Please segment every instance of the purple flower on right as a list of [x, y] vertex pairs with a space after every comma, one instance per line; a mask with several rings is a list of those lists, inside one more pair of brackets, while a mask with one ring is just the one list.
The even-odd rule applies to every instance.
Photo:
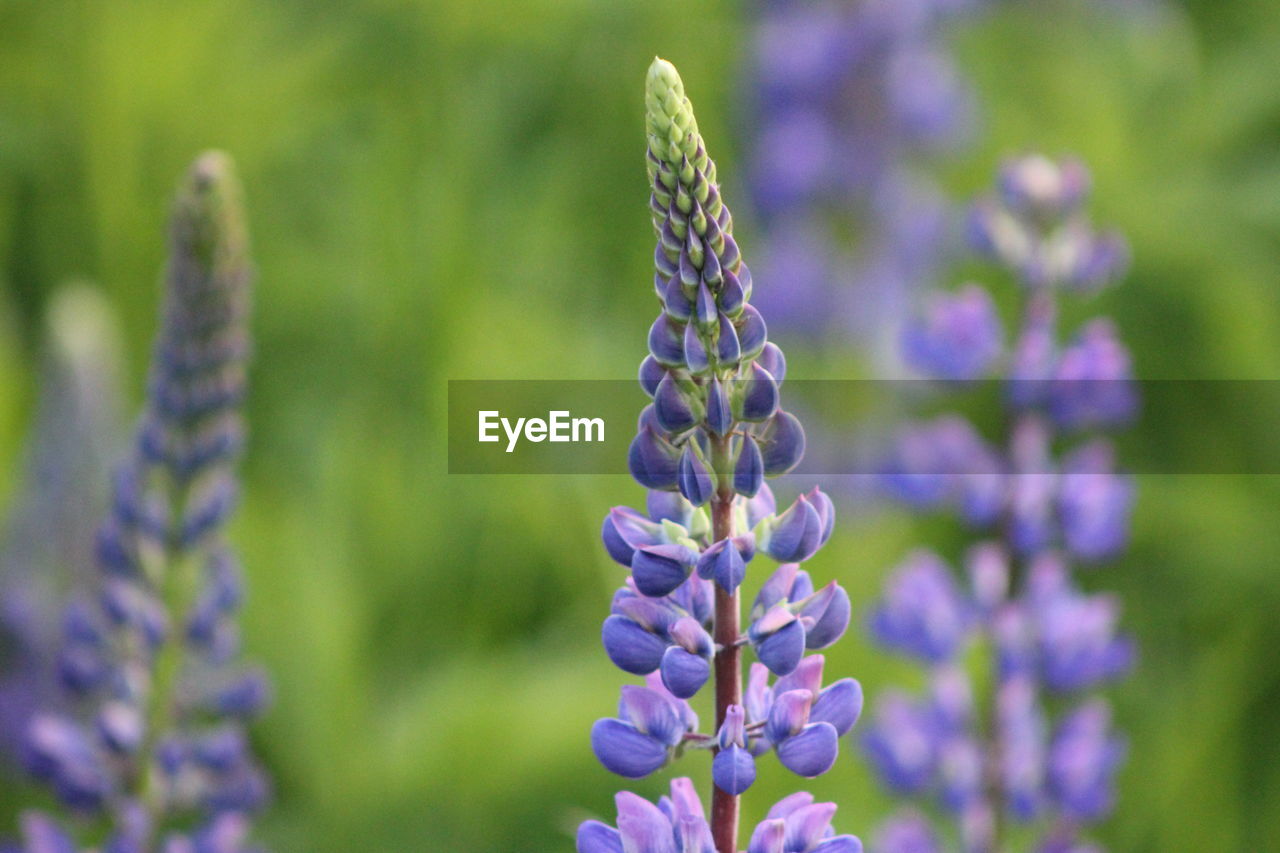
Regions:
[[[920, 317], [906, 325], [902, 343], [907, 364], [925, 378], [953, 384], [988, 378], [1001, 382], [1006, 413], [1000, 435], [986, 436], [963, 416], [949, 415], [907, 427], [886, 454], [881, 479], [886, 491], [919, 511], [951, 510], [975, 532], [958, 574], [940, 554], [918, 549], [894, 572], [867, 620], [872, 639], [887, 650], [913, 658], [928, 670], [928, 687], [920, 698], [898, 689], [879, 697], [863, 737], [864, 753], [889, 791], [915, 800], [913, 807], [884, 826], [871, 853], [988, 853], [1008, 849], [1011, 835], [1036, 837], [1040, 851], [1101, 850], [1084, 837], [1089, 826], [1108, 816], [1115, 801], [1114, 776], [1126, 752], [1105, 700], [1091, 693], [1133, 667], [1134, 643], [1119, 630], [1120, 605], [1113, 596], [1082, 592], [1072, 572], [1114, 559], [1126, 545], [1135, 484], [1116, 468], [1114, 446], [1100, 433], [1131, 421], [1139, 408], [1129, 354], [1109, 318], [1088, 320], [1064, 343], [1058, 332], [1058, 298], [1064, 294], [1091, 294], [1117, 279], [1128, 265], [1128, 251], [1119, 235], [1094, 229], [1084, 211], [1091, 181], [1082, 163], [1030, 155], [1006, 161], [995, 191], [973, 205], [968, 230], [976, 249], [1018, 281], [1015, 333], [1006, 337], [991, 292], [976, 284], [929, 298]], [[972, 681], [968, 666], [981, 658], [990, 677]], [[943, 819], [931, 821], [919, 807], [932, 802]]]

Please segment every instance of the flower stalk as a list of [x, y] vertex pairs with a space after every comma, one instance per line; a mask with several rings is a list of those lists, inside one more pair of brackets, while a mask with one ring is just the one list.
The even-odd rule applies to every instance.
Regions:
[[[861, 710], [861, 687], [850, 677], [822, 686], [823, 656], [804, 654], [838, 641], [849, 623], [849, 596], [833, 582], [816, 594], [809, 573], [798, 566], [827, 543], [835, 520], [830, 498], [814, 488], [780, 513], [765, 479], [794, 469], [804, 452], [804, 432], [797, 419], [779, 406], [786, 365], [781, 350], [768, 339], [764, 318], [750, 303], [753, 280], [733, 235], [733, 224], [680, 76], [669, 62], [655, 58], [646, 78], [647, 168], [651, 186], [650, 212], [656, 238], [654, 287], [661, 309], [649, 332], [649, 353], [639, 368], [640, 385], [653, 400], [643, 411], [629, 454], [630, 473], [649, 491], [644, 512], [617, 506], [606, 515], [601, 535], [610, 557], [630, 571], [601, 629], [605, 652], [622, 671], [645, 678], [644, 685], [623, 685], [617, 717], [599, 719], [591, 729], [591, 746], [606, 769], [628, 778], [645, 777], [679, 758], [686, 744], [711, 745], [713, 790], [709, 822], [690, 780], [678, 777], [656, 806], [626, 792], [617, 795], [617, 825], [588, 820], [578, 829], [578, 853], [738, 853], [740, 797], [756, 780], [756, 760], [773, 751], [784, 767], [807, 779], [828, 771], [836, 759], [839, 738], [852, 728]], [[750, 837], [748, 853], [859, 853], [859, 840], [830, 830], [834, 804], [818, 804], [803, 791], [778, 802]], [[743, 631], [741, 590], [759, 553], [781, 564], [762, 584]], [[688, 701], [714, 678], [715, 726], [704, 733]], [[749, 646], [758, 658], [743, 689], [743, 654]]]
[[[1089, 293], [1118, 277], [1128, 260], [1118, 236], [1093, 231], [1082, 211], [1088, 180], [1082, 164], [1030, 156], [1009, 161], [1002, 171], [999, 191], [977, 203], [969, 226], [974, 243], [1015, 277], [1024, 291], [1014, 343], [1006, 350], [991, 296], [976, 284], [935, 296], [903, 335], [907, 361], [927, 378], [965, 382], [996, 374], [1004, 381], [1008, 415], [996, 444], [988, 444], [968, 422], [953, 415], [907, 430], [885, 471], [891, 491], [921, 509], [945, 506], [957, 509], [978, 533], [964, 557], [968, 583], [958, 583], [944, 559], [926, 550], [915, 553], [893, 574], [871, 618], [871, 632], [883, 647], [914, 657], [931, 669], [928, 695], [917, 699], [895, 691], [883, 696], [863, 745], [887, 786], [902, 795], [933, 797], [950, 817], [952, 833], [965, 853], [1005, 853], [1019, 835], [1038, 835], [1036, 853], [1090, 850], [1081, 839], [1086, 827], [1109, 813], [1123, 742], [1111, 733], [1108, 707], [1095, 697], [1055, 716], [1049, 696], [1067, 699], [1125, 673], [1132, 660], [1132, 644], [1117, 631], [1118, 605], [1108, 596], [1082, 594], [1074, 583], [1073, 568], [1085, 568], [1115, 556], [1124, 546], [1132, 497], [1132, 481], [1115, 471], [1112, 446], [1092, 433], [1124, 423], [1137, 408], [1128, 355], [1108, 321], [1092, 320], [1065, 346], [1057, 338], [1057, 298], [1064, 292]], [[909, 814], [886, 826], [878, 846], [885, 853], [952, 850], [923, 818]], [[976, 697], [963, 661], [972, 643], [980, 644], [991, 669], [990, 695]], [[1055, 456], [1055, 446], [1074, 444], [1063, 456]]]

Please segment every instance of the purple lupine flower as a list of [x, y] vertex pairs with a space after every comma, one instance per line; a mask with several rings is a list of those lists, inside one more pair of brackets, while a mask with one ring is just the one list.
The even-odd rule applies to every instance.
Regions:
[[673, 752], [682, 743], [686, 733], [697, 729], [698, 719], [686, 701], [678, 698], [667, 689], [660, 678], [656, 679], [650, 674], [644, 687], [629, 685], [622, 688], [618, 717], [598, 720], [594, 725], [591, 734], [592, 748], [600, 762], [611, 771], [628, 778], [639, 778], [648, 775], [666, 764]]
[[1106, 319], [1097, 319], [1086, 325], [1071, 344], [1062, 351], [1055, 369], [1049, 400], [1049, 409], [1055, 421], [1061, 428], [1068, 430], [1124, 423], [1135, 414], [1137, 403], [1132, 383], [1130, 355], [1118, 338], [1114, 324]]
[[120, 344], [113, 312], [98, 292], [85, 286], [71, 285], [57, 291], [48, 309], [39, 399], [27, 446], [24, 478], [0, 540], [0, 654], [6, 661], [0, 680], [0, 753], [16, 761], [32, 713], [60, 702], [56, 675], [60, 605], [71, 594], [82, 594], [92, 575], [92, 554], [95, 523], [105, 505], [107, 474], [123, 436], [120, 406]]
[[1003, 352], [1003, 331], [990, 294], [978, 285], [969, 284], [954, 294], [933, 294], [928, 301], [921, 316], [904, 326], [903, 339], [904, 358], [908, 364], [926, 376], [949, 380], [971, 380], [983, 377]]
[[1111, 734], [1111, 712], [1105, 701], [1096, 698], [1072, 712], [1061, 721], [1054, 732], [1048, 758], [1048, 792], [1066, 818], [1079, 821], [1094, 821], [1111, 811], [1114, 798], [1114, 774], [1124, 756], [1125, 742]]
[[1114, 450], [1110, 443], [1100, 440], [1080, 446], [1069, 453], [1063, 461], [1061, 475], [1058, 482], [1058, 509], [1064, 548], [1081, 560], [1093, 562], [1112, 556], [1122, 550], [1128, 539], [1129, 523], [1134, 497], [1134, 485], [1131, 477], [1115, 473]]
[[[1128, 259], [1119, 237], [1092, 229], [1084, 210], [1090, 179], [1082, 164], [1028, 155], [1005, 163], [996, 192], [976, 203], [970, 219], [971, 236], [980, 251], [997, 261], [1020, 281], [1023, 304], [1006, 357], [986, 292], [970, 284], [953, 296], [936, 296], [904, 338], [904, 357], [927, 374], [953, 379], [973, 379], [1001, 360], [1008, 418], [996, 445], [960, 416], [947, 416], [905, 430], [881, 470], [887, 490], [919, 509], [949, 508], [988, 538], [972, 544], [964, 561], [969, 584], [960, 585], [940, 557], [915, 555], [892, 577], [868, 621], [871, 634], [883, 647], [915, 656], [930, 667], [928, 697], [886, 693], [862, 742], [868, 758], [889, 788], [903, 794], [933, 797], [949, 813], [964, 849], [989, 853], [1008, 844], [999, 835], [1010, 821], [1035, 826], [1027, 834], [1041, 851], [1086, 849], [1079, 837], [1087, 824], [1107, 816], [1113, 800], [1113, 776], [1124, 749], [1110, 731], [1109, 711], [1096, 699], [1057, 719], [1045, 695], [1072, 695], [1127, 673], [1134, 656], [1132, 641], [1118, 630], [1119, 604], [1111, 595], [1080, 593], [1070, 575], [1073, 562], [1097, 563], [1118, 553], [1126, 542], [1133, 497], [1132, 479], [1116, 471], [1113, 446], [1101, 436], [1079, 443], [1076, 435], [1122, 424], [1137, 411], [1131, 360], [1110, 320], [1093, 319], [1065, 346], [1058, 340], [1058, 294], [1096, 288], [1119, 276]], [[973, 643], [991, 660], [987, 720], [974, 719], [961, 651]], [[918, 825], [888, 833], [887, 849], [937, 846]]]
[[[579, 829], [578, 850], [587, 853], [739, 853], [739, 798], [756, 781], [756, 759], [773, 750], [782, 766], [806, 778], [826, 773], [837, 759], [839, 739], [855, 725], [862, 708], [862, 689], [851, 677], [822, 685], [823, 656], [805, 653], [834, 644], [847, 628], [852, 613], [848, 594], [834, 581], [818, 588], [800, 563], [813, 557], [832, 536], [836, 512], [830, 498], [814, 487], [781, 512], [765, 480], [795, 468], [805, 449], [804, 431], [797, 417], [781, 408], [780, 387], [786, 376], [786, 357], [769, 338], [764, 318], [750, 302], [754, 283], [733, 236], [733, 222], [677, 71], [669, 63], [656, 58], [648, 72], [646, 95], [651, 218], [656, 237], [654, 286], [662, 311], [649, 330], [649, 352], [639, 370], [640, 386], [653, 400], [641, 413], [628, 459], [634, 479], [650, 490], [646, 513], [617, 506], [606, 516], [600, 532], [608, 556], [629, 570], [601, 630], [609, 659], [626, 672], [646, 676], [646, 684], [624, 686], [617, 717], [597, 720], [591, 731], [591, 746], [604, 768], [630, 779], [654, 773], [688, 749], [712, 749], [712, 817], [709, 824], [688, 779], [673, 781], [672, 796], [655, 806], [629, 794], [619, 794], [617, 826], [587, 820]], [[796, 794], [780, 802], [751, 836], [749, 853], [859, 853], [861, 842], [829, 828], [834, 804], [815, 804], [809, 794]], [[759, 589], [744, 632], [740, 605], [749, 566], [761, 553], [781, 564]], [[703, 733], [688, 701], [714, 676], [715, 727]], [[748, 645], [758, 658], [744, 692], [741, 655]], [[779, 176], [780, 182], [804, 180], [800, 173]]]
[[952, 660], [961, 651], [973, 625], [974, 617], [970, 603], [963, 596], [948, 567], [936, 554], [918, 550], [894, 574], [886, 587], [884, 598], [874, 608], [870, 621], [870, 630], [878, 642], [888, 648], [914, 656], [927, 663], [937, 664]]
[[[240, 601], [239, 571], [220, 530], [234, 503], [235, 469], [244, 432], [239, 411], [244, 394], [250, 269], [239, 191], [228, 157], [212, 152], [198, 158], [179, 193], [174, 211], [164, 310], [151, 371], [147, 405], [138, 427], [134, 450], [115, 478], [111, 509], [97, 536], [99, 579], [93, 598], [72, 602], [66, 613], [60, 675], [83, 712], [75, 718], [51, 712], [34, 717], [24, 750], [27, 768], [50, 786], [69, 810], [102, 816], [112, 831], [111, 850], [194, 849], [245, 850], [245, 816], [264, 802], [268, 787], [240, 729], [241, 721], [261, 711], [268, 694], [262, 673], [237, 666], [233, 620]], [[62, 843], [40, 818], [24, 831], [30, 853]]]
[[1118, 633], [1119, 603], [1114, 597], [1105, 595], [1086, 596], [1074, 589], [1065, 565], [1052, 554], [1041, 555], [1030, 568], [1026, 595], [1031, 624], [1035, 629], [1041, 677], [1048, 689], [1065, 692], [1088, 688], [1125, 674], [1132, 665], [1134, 654], [1133, 644], [1129, 638]]
[[[671, 780], [671, 795], [661, 797], [657, 806], [630, 792], [620, 792], [615, 798], [617, 813], [616, 828], [595, 820], [586, 821], [578, 828], [577, 853], [716, 853], [709, 824], [691, 779], [681, 777]], [[830, 825], [836, 806], [830, 803], [815, 803], [813, 795], [801, 792], [785, 798], [773, 807], [753, 833], [747, 853], [860, 853], [862, 846], [854, 836], [835, 834]]]
[[735, 795], [745, 792], [754, 781], [756, 773], [754, 758], [747, 747], [747, 737], [745, 731], [745, 709], [740, 705], [734, 704], [727, 708], [725, 718], [717, 737], [718, 751], [713, 760], [713, 779], [716, 786], [727, 793]]
[[879, 830], [871, 848], [874, 853], [943, 853], [944, 848], [927, 819], [917, 812], [911, 810], [907, 810], [886, 822]]

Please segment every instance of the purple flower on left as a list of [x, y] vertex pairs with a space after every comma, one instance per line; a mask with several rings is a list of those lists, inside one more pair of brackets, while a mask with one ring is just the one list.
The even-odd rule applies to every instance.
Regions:
[[[161, 326], [151, 362], [147, 399], [130, 451], [114, 477], [109, 510], [95, 537], [97, 576], [67, 605], [56, 671], [70, 710], [41, 712], [31, 720], [21, 754], [28, 771], [51, 788], [62, 807], [58, 816], [30, 812], [21, 818], [22, 849], [28, 853], [90, 849], [123, 853], [189, 850], [250, 851], [249, 816], [267, 800], [267, 779], [250, 752], [243, 724], [264, 708], [270, 693], [263, 673], [241, 666], [234, 618], [243, 594], [239, 566], [221, 531], [236, 502], [236, 465], [242, 445], [251, 267], [239, 184], [228, 156], [210, 151], [197, 159], [182, 182], [173, 209]], [[92, 827], [93, 841], [77, 837]]]

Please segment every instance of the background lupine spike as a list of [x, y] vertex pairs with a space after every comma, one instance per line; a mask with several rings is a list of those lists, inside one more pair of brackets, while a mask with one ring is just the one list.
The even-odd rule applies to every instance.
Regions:
[[32, 712], [59, 702], [55, 669], [60, 642], [58, 609], [68, 596], [91, 581], [94, 532], [105, 502], [108, 471], [120, 449], [124, 423], [121, 410], [122, 350], [117, 320], [109, 304], [95, 288], [79, 283], [59, 287], [47, 307], [39, 400], [27, 442], [21, 491], [16, 495], [0, 541], [0, 654], [5, 662], [0, 679], [0, 749], [15, 762]]
[[34, 718], [24, 752], [29, 770], [51, 786], [69, 810], [97, 814], [113, 829], [112, 850], [200, 849], [215, 837], [228, 853], [244, 849], [245, 816], [265, 801], [268, 784], [249, 751], [239, 722], [261, 710], [269, 694], [262, 674], [237, 666], [234, 615], [240, 603], [238, 568], [219, 532], [235, 502], [235, 466], [241, 447], [250, 275], [247, 235], [238, 181], [228, 156], [213, 151], [198, 158], [180, 186], [173, 208], [161, 325], [151, 365], [147, 401], [132, 452], [116, 477], [112, 508], [97, 537], [101, 576], [96, 597], [71, 602], [67, 615], [61, 669], [66, 687], [82, 706], [76, 719], [48, 712]]
[[[903, 342], [909, 361], [925, 374], [953, 379], [976, 379], [1004, 358], [1009, 418], [994, 448], [960, 417], [946, 417], [905, 436], [888, 480], [891, 489], [921, 508], [952, 505], [984, 536], [967, 553], [967, 583], [960, 583], [944, 559], [927, 551], [914, 554], [893, 574], [868, 623], [879, 644], [917, 659], [931, 670], [930, 691], [918, 700], [897, 693], [884, 696], [863, 746], [888, 787], [902, 794], [934, 796], [956, 826], [965, 849], [986, 852], [1007, 847], [1002, 828], [1010, 821], [1032, 825], [1042, 850], [1076, 848], [1088, 824], [1104, 818], [1112, 807], [1114, 774], [1124, 754], [1123, 740], [1111, 733], [1109, 710], [1102, 699], [1089, 699], [1073, 711], [1065, 702], [1122, 674], [1133, 664], [1132, 642], [1118, 631], [1118, 604], [1110, 597], [1080, 593], [1071, 575], [1072, 562], [1093, 563], [1115, 554], [1125, 542], [1133, 485], [1114, 469], [1114, 450], [1103, 437], [1069, 446], [1079, 431], [1121, 423], [1137, 408], [1129, 357], [1109, 320], [1091, 320], [1069, 346], [1058, 340], [1058, 294], [1095, 288], [1119, 275], [1127, 258], [1114, 235], [1095, 232], [1082, 209], [1090, 180], [1081, 163], [1031, 155], [1010, 160], [1002, 167], [998, 191], [975, 204], [972, 225], [975, 245], [1016, 277], [1024, 299], [1014, 342], [1006, 353], [991, 297], [976, 285], [931, 300], [924, 321], [908, 326]], [[991, 708], [989, 721], [979, 721], [963, 660], [973, 644], [980, 644], [995, 674], [990, 695], [975, 705]], [[887, 828], [890, 845], [928, 834], [914, 818]], [[917, 475], [911, 490], [900, 489], [902, 475]]]

